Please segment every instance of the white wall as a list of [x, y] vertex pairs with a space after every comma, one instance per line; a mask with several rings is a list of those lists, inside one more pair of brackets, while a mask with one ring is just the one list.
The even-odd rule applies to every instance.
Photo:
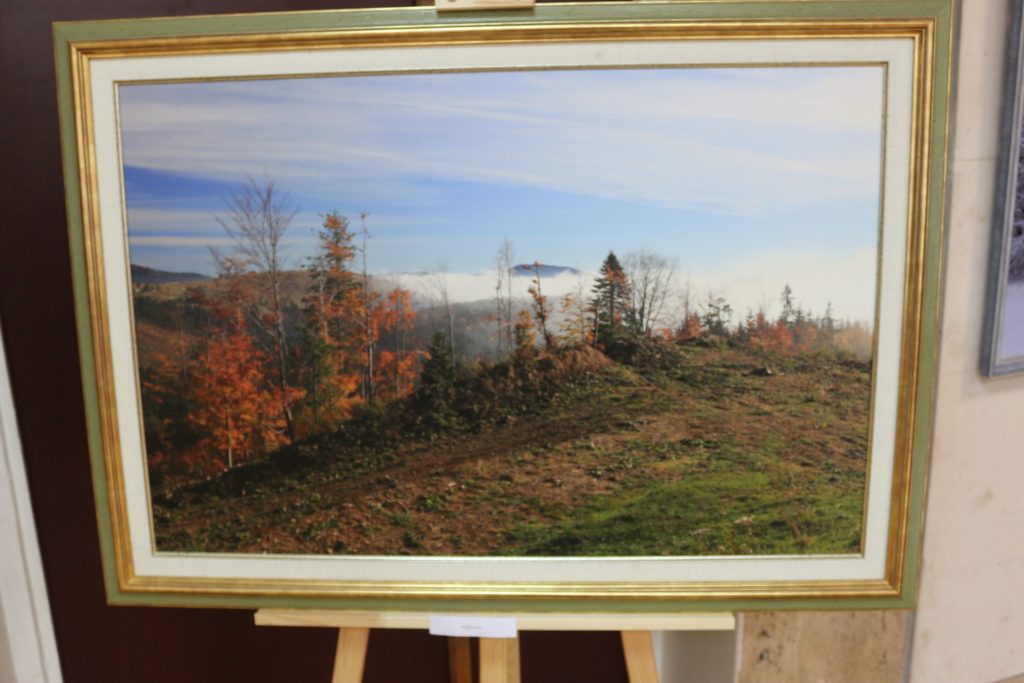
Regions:
[[61, 679], [55, 642], [27, 487], [2, 341], [0, 333], [0, 683], [59, 683]]
[[737, 636], [741, 627], [738, 618], [736, 630], [722, 631], [661, 631], [653, 633], [653, 641], [660, 683], [733, 683], [736, 675], [735, 666], [738, 649]]
[[944, 311], [936, 418], [925, 527], [921, 591], [912, 640], [910, 679], [913, 683], [988, 683], [1024, 671], [1024, 376], [991, 380], [981, 378], [977, 371], [998, 146], [1006, 34], [1010, 13], [1010, 0], [963, 0], [958, 73], [955, 138], [951, 164], [952, 193], [949, 216]]

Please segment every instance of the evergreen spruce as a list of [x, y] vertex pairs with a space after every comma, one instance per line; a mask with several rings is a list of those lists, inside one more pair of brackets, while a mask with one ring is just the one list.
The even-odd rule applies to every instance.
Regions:
[[449, 340], [444, 333], [437, 332], [433, 336], [427, 351], [429, 357], [424, 361], [415, 396], [419, 418], [428, 429], [440, 431], [455, 425], [457, 418], [453, 407], [455, 396], [455, 369]]
[[594, 345], [606, 349], [625, 331], [625, 322], [629, 318], [631, 307], [631, 293], [628, 279], [616, 255], [611, 250], [601, 266], [599, 277], [595, 278], [590, 304], [594, 318]]

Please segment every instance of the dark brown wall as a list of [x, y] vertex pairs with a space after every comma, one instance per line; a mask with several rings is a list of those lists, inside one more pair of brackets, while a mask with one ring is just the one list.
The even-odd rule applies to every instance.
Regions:
[[[50, 22], [68, 20], [406, 4], [399, 0], [376, 2], [251, 0], [0, 0], [0, 291], [0, 314], [63, 673], [67, 682], [120, 683], [231, 681], [329, 681], [335, 634], [324, 630], [254, 628], [250, 611], [159, 609], [105, 606], [81, 400], [66, 231]], [[523, 639], [523, 672], [526, 683], [549, 681], [625, 681], [625, 669], [614, 634], [527, 634]], [[444, 681], [447, 677], [445, 642], [418, 632], [378, 631], [371, 636], [366, 681]]]

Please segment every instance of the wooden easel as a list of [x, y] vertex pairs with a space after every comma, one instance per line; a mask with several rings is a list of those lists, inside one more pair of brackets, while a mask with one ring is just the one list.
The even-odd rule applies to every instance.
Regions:
[[[712, 631], [735, 629], [735, 617], [728, 613], [701, 613], [664, 615], [630, 614], [544, 614], [519, 613], [499, 615], [515, 618], [518, 630], [564, 631], [620, 631], [630, 683], [659, 683], [651, 634], [655, 630], [678, 631]], [[370, 628], [425, 629], [429, 627], [430, 614], [409, 612], [387, 613], [348, 611], [262, 609], [255, 613], [255, 624], [262, 626], [324, 627], [340, 630], [331, 683], [361, 683]], [[520, 683], [519, 642], [517, 638], [480, 638], [480, 683]], [[451, 683], [471, 683], [470, 638], [449, 637], [448, 642]], [[484, 617], [495, 615], [473, 614], [468, 616]]]

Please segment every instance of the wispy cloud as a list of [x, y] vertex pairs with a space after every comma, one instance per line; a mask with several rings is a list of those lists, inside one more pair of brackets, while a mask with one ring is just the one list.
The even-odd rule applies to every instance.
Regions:
[[867, 68], [708, 69], [424, 75], [133, 86], [123, 86], [120, 100], [126, 163], [229, 180], [264, 172], [308, 194], [360, 196], [366, 202], [427, 202], [438, 199], [423, 179], [528, 186], [576, 194], [705, 211], [750, 214], [765, 207], [873, 197], [877, 194], [881, 115], [881, 69]]
[[183, 232], [195, 235], [209, 234], [211, 238], [224, 236], [223, 230], [217, 222], [214, 213], [210, 211], [179, 210], [173, 209], [148, 209], [128, 208], [128, 220], [129, 232], [133, 234], [157, 232]]
[[130, 238], [130, 246], [139, 247], [229, 247], [234, 245], [234, 241], [227, 237], [205, 237], [162, 235], [156, 236], [149, 235], [145, 236], [134, 236]]

